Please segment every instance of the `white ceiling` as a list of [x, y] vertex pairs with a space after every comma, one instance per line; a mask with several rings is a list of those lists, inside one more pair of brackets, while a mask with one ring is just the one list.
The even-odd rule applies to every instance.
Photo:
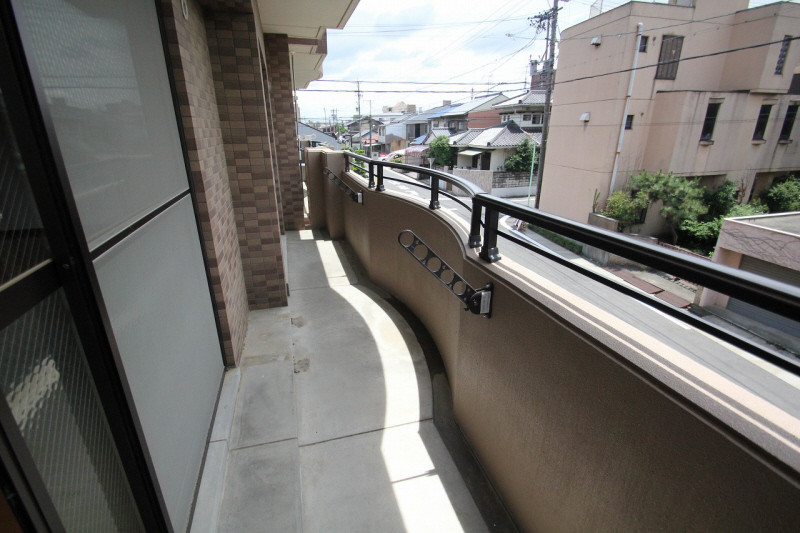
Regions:
[[[358, 4], [359, 0], [257, 0], [263, 33], [286, 34], [290, 37], [309, 39], [326, 39], [326, 28], [343, 29]], [[289, 49], [293, 53], [294, 63], [295, 88], [306, 88], [310, 82], [322, 77], [322, 64], [326, 54], [317, 53], [315, 45], [293, 45]]]

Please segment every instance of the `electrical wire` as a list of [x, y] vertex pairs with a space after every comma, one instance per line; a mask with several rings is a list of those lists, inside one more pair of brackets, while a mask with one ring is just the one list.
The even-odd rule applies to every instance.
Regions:
[[432, 93], [455, 94], [460, 94], [464, 93], [469, 94], [482, 94], [486, 95], [493, 94], [501, 94], [500, 92], [488, 90], [475, 91], [471, 90], [411, 90], [407, 89], [401, 90], [374, 90], [362, 89], [359, 91], [356, 89], [297, 89], [297, 92], [326, 92], [331, 93], [335, 92], [350, 93], [355, 93], [359, 92], [364, 93], [406, 93], [410, 94], [415, 93]]
[[[646, 31], [656, 31], [693, 24], [706, 22], [712, 20], [734, 15], [742, 11], [736, 11], [710, 17], [703, 19], [694, 20], [651, 28]], [[636, 34], [637, 30], [632, 30], [632, 31], [609, 34], [591, 35], [584, 37], [570, 37], [561, 39], [561, 42], [576, 40], [589, 40], [598, 36], [603, 37], [613, 37], [625, 35]], [[753, 22], [760, 19], [755, 19], [732, 24], [730, 26], [748, 22]], [[761, 18], [771, 18], [775, 15], [771, 15]], [[617, 20], [628, 18], [628, 16], [624, 16]], [[797, 7], [791, 10], [799, 9]]]
[[[463, 82], [439, 82], [413, 81], [401, 82], [385, 80], [374, 80], [370, 81], [360, 80], [361, 84], [407, 84], [430, 85], [465, 85], [469, 86], [480, 85], [518, 85], [524, 82], [498, 82], [494, 83], [488, 82], [477, 82], [473, 83]], [[315, 82], [345, 83], [358, 83], [359, 80], [326, 80], [322, 79]]]
[[572, 83], [578, 81], [583, 81], [617, 74], [628, 73], [634, 71], [657, 67], [663, 64], [681, 63], [681, 62], [727, 54], [741, 51], [755, 49], [776, 44], [781, 44], [786, 41], [794, 41], [800, 39], [800, 37], [790, 37], [779, 40], [715, 52], [682, 58], [672, 61], [655, 63], [634, 68], [630, 68], [599, 74], [586, 76], [554, 82], [553, 85], [558, 85], [566, 83]]

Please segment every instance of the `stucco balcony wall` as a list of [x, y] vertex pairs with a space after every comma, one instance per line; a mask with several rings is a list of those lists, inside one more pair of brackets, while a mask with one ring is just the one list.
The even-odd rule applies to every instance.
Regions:
[[[787, 425], [770, 427], [792, 445], [784, 450], [747, 433], [745, 418], [764, 415], [764, 428], [779, 419], [754, 411], [754, 398], [722, 376], [690, 364], [662, 340], [628, 326], [623, 318], [609, 315], [555, 283], [506, 259], [492, 265], [481, 261], [474, 250], [465, 247], [468, 227], [448, 210], [431, 211], [424, 202], [368, 189], [365, 180], [344, 171], [341, 152], [306, 150], [307, 167], [312, 174], [328, 167], [353, 189], [363, 191], [363, 205], [351, 201], [324, 175], [309, 176], [311, 220], [326, 224], [331, 234], [348, 240], [374, 282], [407, 305], [428, 328], [443, 358], [452, 390], [456, 421], [522, 531], [629, 531], [660, 530], [788, 531], [800, 528], [797, 456], [797, 419], [783, 418]], [[464, 312], [459, 301], [397, 243], [399, 232], [411, 230], [474, 287], [495, 284], [491, 319]]]

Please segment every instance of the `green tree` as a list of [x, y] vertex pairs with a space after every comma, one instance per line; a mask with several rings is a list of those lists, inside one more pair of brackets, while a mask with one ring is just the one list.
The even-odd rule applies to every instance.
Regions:
[[[506, 170], [516, 172], [530, 171], [531, 167], [531, 158], [534, 157], [534, 146], [527, 137], [525, 138], [521, 144], [516, 149], [515, 153], [506, 159], [504, 165]], [[538, 165], [538, 154], [536, 154], [536, 161]]]
[[429, 157], [434, 157], [434, 163], [440, 166], [451, 165], [452, 159], [452, 150], [449, 143], [449, 137], [442, 135], [435, 137], [430, 143], [429, 150]]
[[632, 225], [638, 221], [641, 211], [647, 207], [649, 203], [648, 195], [643, 191], [635, 193], [628, 190], [619, 190], [611, 194], [607, 201], [606, 208], [603, 214], [615, 219], [619, 222], [619, 227], [620, 231]]
[[749, 204], [734, 204], [728, 212], [710, 220], [685, 220], [678, 230], [680, 245], [708, 256], [714, 250], [724, 219], [733, 217], [748, 216], [763, 214], [767, 212], [767, 207], [759, 201], [754, 201]]
[[342, 125], [341, 123], [336, 126], [338, 134], [342, 135], [348, 132], [348, 128], [343, 124]]
[[714, 190], [706, 189], [703, 194], [703, 201], [708, 208], [707, 213], [698, 217], [699, 221], [711, 221], [715, 220], [721, 216], [726, 215], [739, 203], [739, 187], [733, 181], [727, 181]]
[[630, 178], [630, 187], [643, 191], [651, 202], [662, 201], [660, 214], [668, 224], [671, 234], [673, 244], [677, 242], [677, 230], [683, 222], [688, 220], [692, 221], [697, 220], [698, 216], [705, 214], [708, 210], [702, 199], [704, 188], [694, 179], [675, 176], [672, 172], [664, 173], [660, 171], [653, 173], [644, 170]]
[[788, 179], [769, 188], [763, 195], [763, 197], [771, 213], [794, 211], [800, 211], [800, 179], [791, 175]]

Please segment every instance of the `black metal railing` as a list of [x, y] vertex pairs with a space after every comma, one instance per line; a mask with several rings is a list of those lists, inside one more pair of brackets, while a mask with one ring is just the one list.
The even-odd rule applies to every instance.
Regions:
[[340, 189], [352, 200], [357, 203], [362, 204], [363, 202], [363, 193], [360, 191], [356, 191], [343, 182], [336, 174], [326, 167], [323, 169], [323, 173]]
[[407, 180], [396, 180], [430, 190], [430, 209], [439, 209], [439, 180], [452, 184], [470, 197], [471, 206], [452, 195], [444, 194], [471, 211], [470, 230], [467, 245], [471, 248], [480, 248], [478, 257], [491, 264], [501, 259], [498, 237], [502, 237], [565, 267], [649, 305], [668, 315], [676, 318], [773, 363], [800, 376], [800, 360], [766, 348], [754, 343], [748, 339], [711, 323], [696, 315], [636, 289], [632, 286], [603, 275], [566, 259], [544, 247], [536, 246], [514, 235], [502, 231], [498, 228], [500, 215], [506, 215], [677, 277], [718, 292], [732, 296], [745, 302], [795, 320], [800, 319], [800, 288], [791, 285], [651, 244], [617, 233], [567, 219], [502, 199], [486, 193], [476, 185], [449, 173], [419, 166], [375, 160], [345, 151], [345, 171], [356, 161], [367, 174], [369, 188], [384, 192], [385, 168], [410, 171], [432, 178], [430, 186]]

